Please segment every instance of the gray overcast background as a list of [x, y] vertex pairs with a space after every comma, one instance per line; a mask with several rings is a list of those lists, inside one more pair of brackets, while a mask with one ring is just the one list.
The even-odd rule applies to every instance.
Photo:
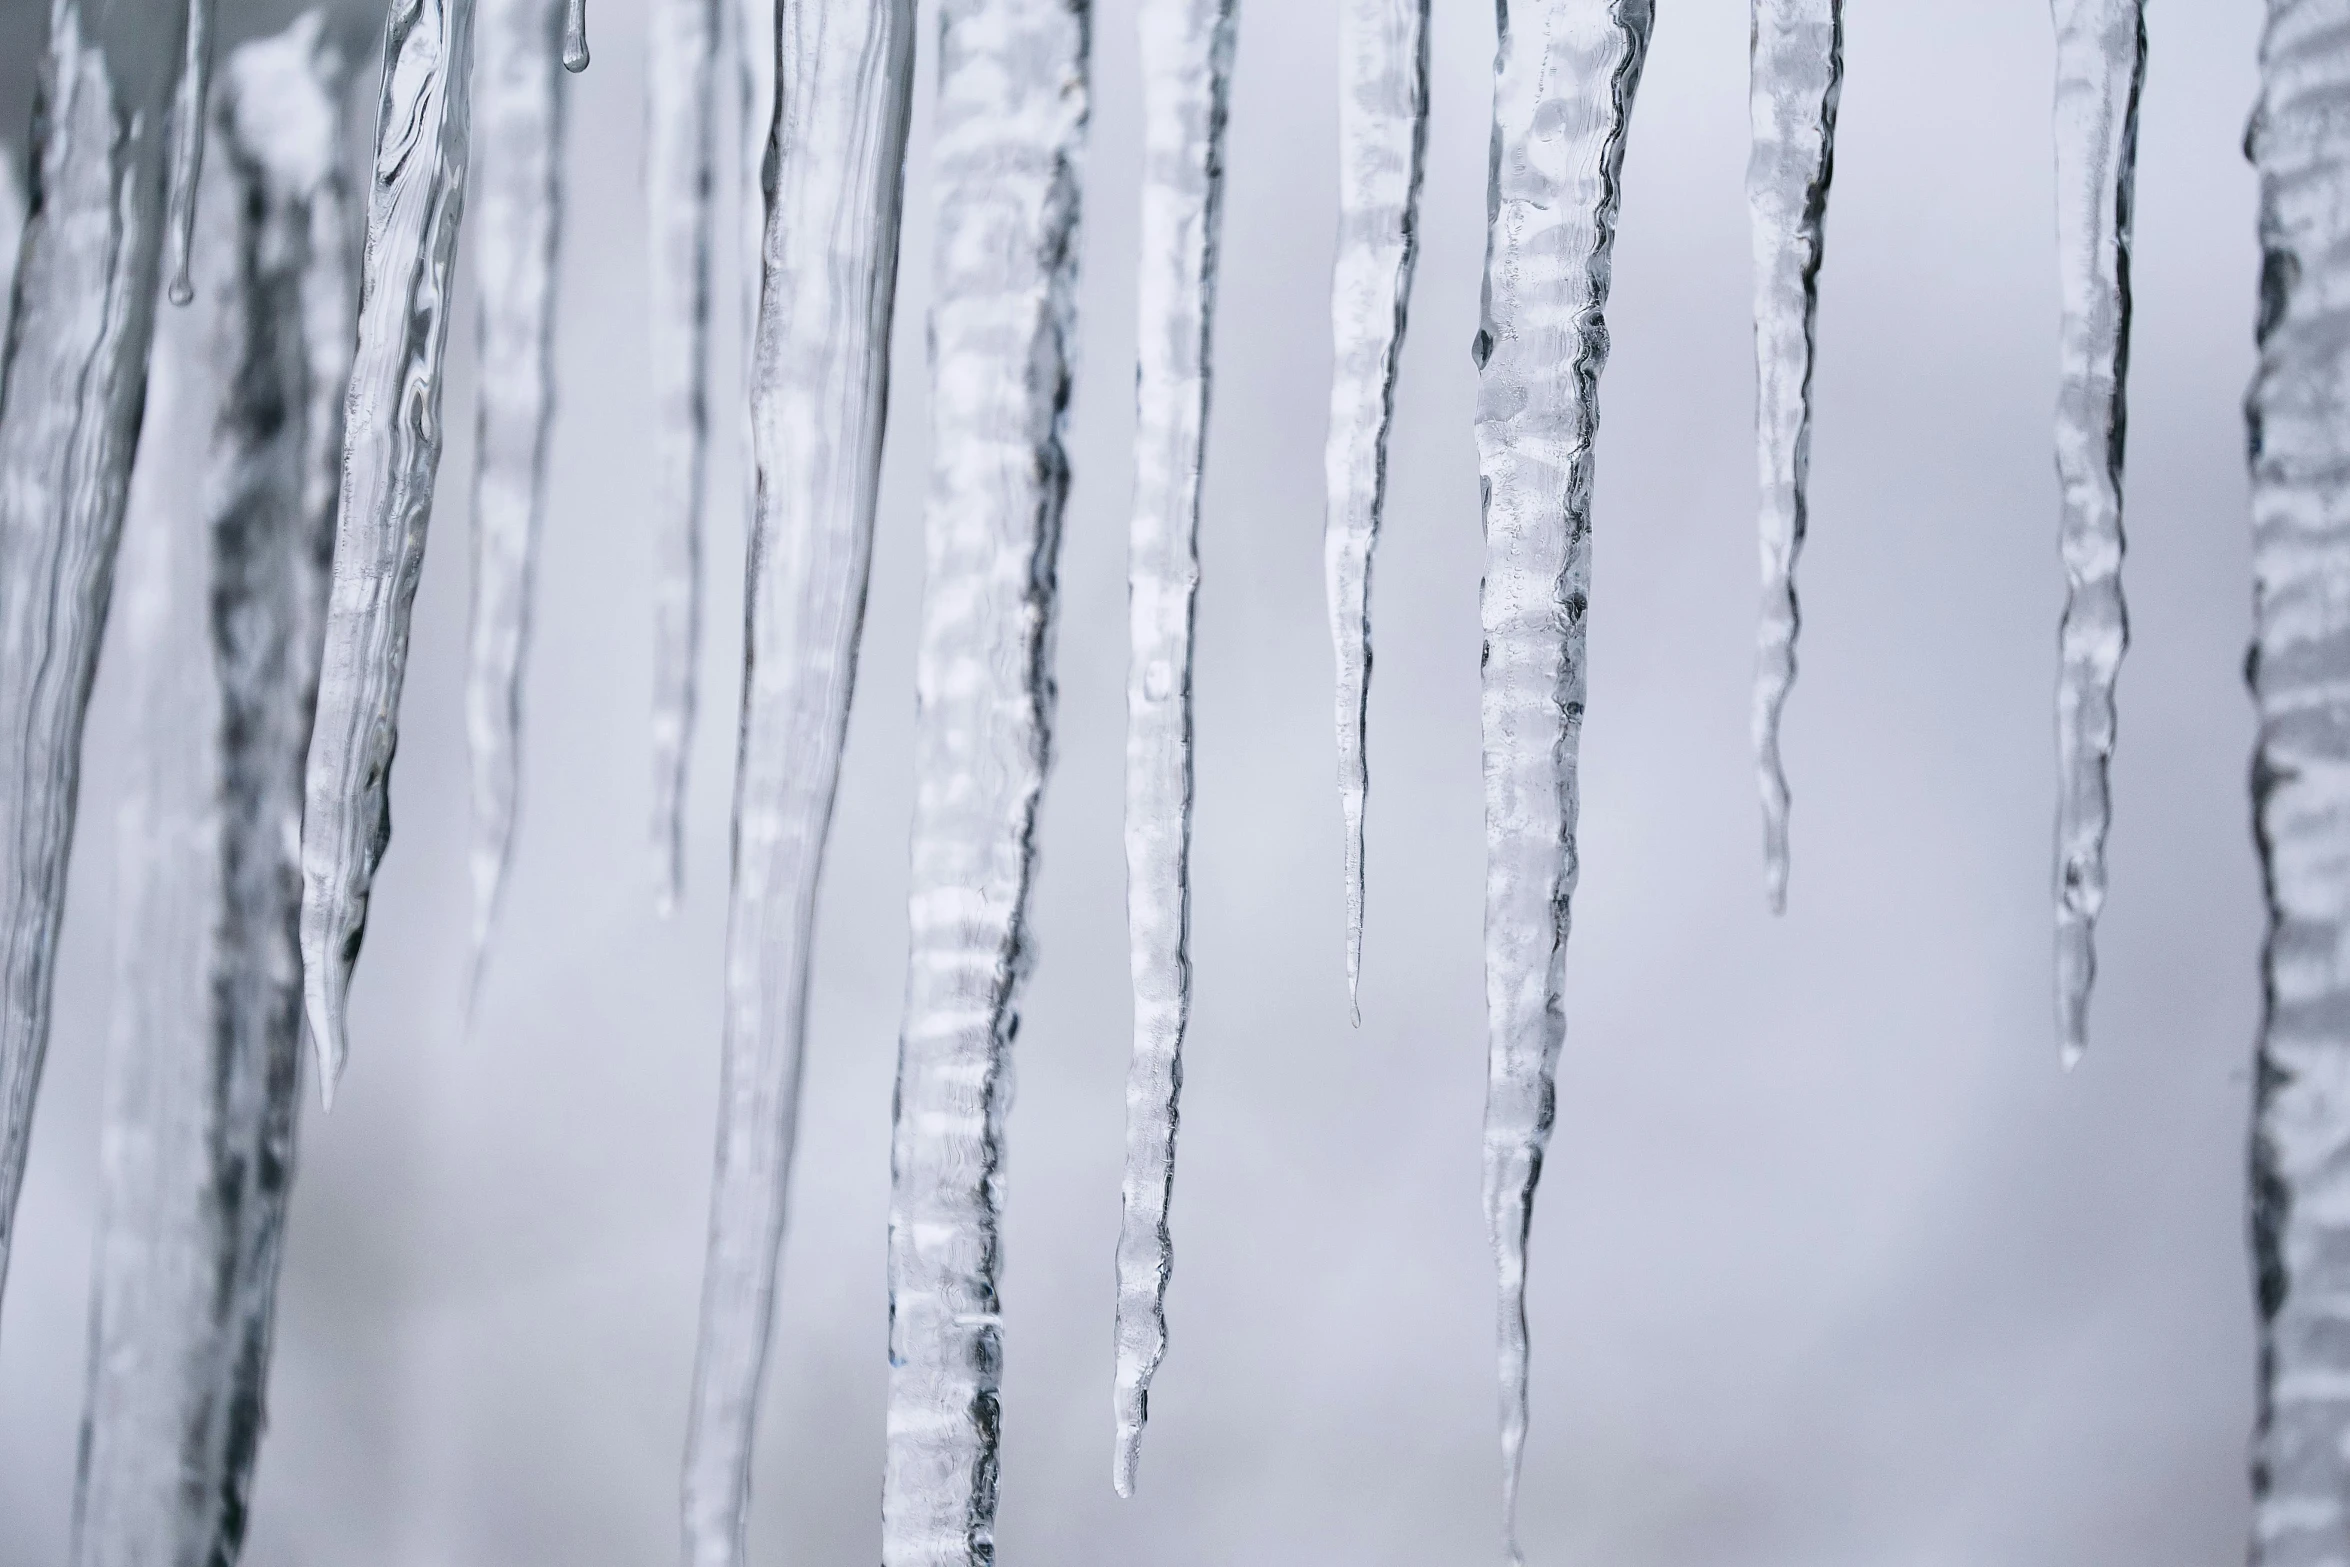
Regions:
[[[2123, 679], [2111, 896], [2091, 1057], [2057, 1069], [2048, 995], [2056, 498], [2049, 22], [2042, 0], [1861, 0], [1850, 17], [1821, 331], [1803, 670], [1789, 721], [1796, 831], [1791, 911], [1764, 914], [1747, 720], [1756, 598], [1743, 0], [1665, 0], [1631, 138], [1604, 385], [1590, 707], [1561, 1115], [1536, 1222], [1534, 1413], [1523, 1535], [1535, 1564], [2184, 1567], [2238, 1558], [2255, 1364], [2243, 1221], [2247, 1066], [2257, 1017], [2258, 877], [2247, 824], [2249, 633], [2242, 393], [2251, 368], [2255, 185], [2240, 152], [2262, 9], [2250, 0], [2155, 0], [2145, 86]], [[1438, 0], [1424, 240], [1376, 582], [1370, 923], [1359, 1030], [1347, 1024], [1327, 641], [1319, 570], [1334, 181], [1335, 0], [1242, 0], [1202, 550], [1195, 911], [1196, 1021], [1187, 1059], [1171, 1345], [1144, 1454], [1140, 1495], [1110, 1489], [1112, 1261], [1128, 1022], [1119, 834], [1136, 182], [1140, 165], [1133, 0], [1098, 9], [1075, 477], [1062, 571], [1058, 758], [1012, 1118], [1001, 1542], [1005, 1562], [1417, 1564], [1497, 1559], [1493, 1283], [1480, 1211], [1479, 525], [1468, 348], [1479, 296], [1494, 7]], [[671, 1560], [717, 1079], [716, 1044], [739, 626], [736, 424], [721, 419], [705, 705], [696, 751], [689, 901], [667, 924], [648, 911], [650, 547], [639, 0], [596, 0], [593, 69], [571, 85], [559, 425], [528, 692], [527, 795], [516, 875], [476, 1029], [459, 1027], [466, 890], [461, 716], [472, 306], [462, 298], [437, 529], [419, 606], [396, 785], [397, 829], [354, 993], [354, 1059], [332, 1117], [308, 1113], [248, 1556], [254, 1567], [640, 1566]], [[761, 1562], [874, 1561], [886, 1356], [883, 1315], [889, 1100], [901, 988], [929, 292], [928, 16], [899, 296], [895, 403], [856, 713], [822, 903], [807, 1099], [757, 1480], [753, 1555]], [[101, 673], [57, 1017], [0, 1349], [0, 1565], [47, 1567], [65, 1557], [95, 1209], [97, 1112], [112, 969], [111, 827], [131, 743], [119, 658]], [[7, 130], [21, 136], [38, 0], [4, 0]]]

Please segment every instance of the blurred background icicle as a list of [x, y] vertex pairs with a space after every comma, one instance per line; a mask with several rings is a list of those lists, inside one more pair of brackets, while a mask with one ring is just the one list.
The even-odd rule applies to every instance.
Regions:
[[205, 146], [215, 0], [186, 0], [182, 62], [172, 106], [167, 159], [167, 293], [173, 304], [183, 306], [192, 302], [191, 263], [198, 186]]
[[1554, 1117], [1556, 1067], [1564, 1033], [1564, 959], [1577, 874], [1578, 748], [1587, 691], [1586, 638], [1598, 384], [1609, 348], [1605, 316], [1627, 128], [1654, 21], [1649, 0], [1505, 0], [1497, 60], [1483, 320], [1472, 347], [1481, 375], [1475, 419], [1487, 548], [1481, 611], [1486, 650], [1481, 693], [1486, 814], [1485, 974], [1490, 1052], [1484, 1140], [1484, 1199], [1499, 1275], [1499, 1355], [1505, 1549], [1517, 1561], [1515, 1502], [1527, 1417], [1526, 1257], [1533, 1202]]
[[717, 64], [725, 0], [651, 0], [648, 63], [647, 166], [651, 369], [654, 406], [655, 516], [652, 841], [657, 905], [664, 914], [673, 911], [682, 892], [684, 803], [689, 748], [695, 716], [709, 421], [708, 392], [717, 111]]
[[943, 0], [935, 133], [935, 301], [931, 322], [932, 445], [922, 617], [916, 668], [915, 800], [910, 871], [908, 980], [895, 1103], [889, 1236], [890, 1366], [882, 1559], [886, 1567], [983, 1567], [993, 1562], [1002, 1330], [998, 1289], [1004, 1173], [1003, 1137], [1018, 989], [1028, 962], [1027, 904], [1054, 707], [1052, 660], [1057, 559], [1069, 464], [1062, 444], [1074, 346], [1080, 151], [1088, 113], [1089, 0]]
[[199, 308], [169, 317], [156, 336], [142, 454], [132, 481], [122, 613], [139, 686], [139, 755], [119, 828], [120, 960], [100, 1162], [103, 1186], [74, 1547], [78, 1567], [227, 1567], [239, 1555], [264, 1412], [277, 1274], [293, 1167], [303, 1037], [297, 930], [302, 769], [317, 675], [357, 288], [342, 166], [347, 54], [314, 10], [276, 37], [245, 43], [228, 56], [215, 93], [216, 138], [194, 229]]
[[111, 587], [128, 479], [137, 443], [156, 300], [165, 203], [162, 134], [181, 48], [182, 9], [141, 0], [53, 0], [35, 119], [33, 202], [16, 284], [21, 317], [8, 334], [0, 413], [0, 1284], [4, 1280], [49, 1020], [56, 948], [79, 781], [82, 733]]
[[387, 21], [382, 84], [368, 197], [357, 344], [349, 395], [342, 489], [317, 712], [306, 772], [301, 933], [307, 1020], [320, 1056], [321, 1095], [329, 1101], [347, 1052], [344, 1004], [364, 927], [369, 887], [390, 836], [389, 783], [409, 630], [443, 433], [440, 406], [452, 280], [466, 171], [473, 0], [398, 0]]
[[1753, 726], [1764, 821], [1766, 901], [1774, 914], [1784, 911], [1789, 870], [1789, 792], [1781, 752], [1781, 718], [1797, 670], [1795, 647], [1800, 621], [1794, 574], [1806, 534], [1812, 381], [1817, 292], [1842, 74], [1842, 0], [1753, 0], [1750, 89], [1751, 147], [1746, 184], [1753, 240], [1762, 594]]
[[747, 575], [746, 667], [736, 784], [733, 880], [726, 949], [722, 1074], [712, 1205], [683, 1490], [686, 1554], [695, 1567], [742, 1561], [753, 1423], [768, 1341], [795, 1126], [816, 893], [851, 698], [870, 556], [882, 436], [913, 58], [913, 0], [784, 0], [778, 15], [778, 113], [766, 157], [772, 180], [755, 353], [753, 424], [759, 480]]
[[473, 87], [479, 177], [472, 198], [478, 334], [476, 455], [473, 490], [473, 575], [466, 708], [474, 815], [469, 857], [473, 914], [468, 997], [476, 996], [512, 851], [520, 786], [523, 668], [529, 640], [532, 582], [544, 507], [548, 442], [555, 404], [553, 353], [558, 259], [562, 218], [563, 76], [559, 55], [565, 0], [482, 0]]
[[2130, 260], [2139, 101], [2147, 54], [2142, 0], [2053, 0], [2056, 42], [2055, 129], [2058, 258], [2062, 311], [2056, 441], [2066, 595], [2059, 632], [2055, 997], [2061, 1056], [2071, 1066], [2086, 1048], [2089, 1001], [2095, 972], [2094, 927], [2106, 893], [2105, 845], [2110, 817], [2109, 764], [2115, 741], [2115, 681], [2129, 636], [2120, 576], [2123, 553], [2123, 468], [2130, 316]]
[[2255, 1081], [2252, 1229], [2261, 1326], [2261, 1387], [2254, 1455], [2254, 1567], [2329, 1567], [2350, 1560], [2350, 1454], [2350, 1339], [2342, 1330], [2350, 1276], [2350, 979], [2341, 956], [2350, 939], [2350, 620], [2341, 603], [2350, 572], [2350, 427], [2342, 416], [2350, 401], [2350, 0], [2270, 0], [2261, 54], [2262, 86], [2247, 142], [2260, 182], [2261, 299], [2258, 366], [2249, 399], [2256, 630], [2248, 668], [2259, 727], [2253, 774], [2256, 837], [2263, 858], [2270, 919], [2264, 956], [2265, 1004]]
[[1364, 820], [1368, 782], [1365, 732], [1371, 659], [1369, 599], [1371, 567], [1385, 496], [1387, 440], [1417, 245], [1417, 207], [1425, 155], [1428, 103], [1428, 0], [1346, 0], [1340, 16], [1339, 231], [1333, 290], [1334, 369], [1326, 458], [1325, 584], [1336, 659], [1338, 770], [1345, 838], [1347, 979], [1357, 1018], [1365, 901]]
[[1171, 1266], [1169, 1212], [1189, 990], [1189, 859], [1192, 794], [1192, 638], [1197, 582], [1197, 525], [1209, 388], [1209, 360], [1222, 197], [1223, 144], [1234, 46], [1236, 0], [1141, 0], [1138, 17], [1144, 78], [1135, 491], [1130, 535], [1125, 838], [1134, 1011], [1117, 1268], [1114, 1485], [1121, 1496], [1132, 1494], [1150, 1384], [1165, 1350], [1165, 1297]]

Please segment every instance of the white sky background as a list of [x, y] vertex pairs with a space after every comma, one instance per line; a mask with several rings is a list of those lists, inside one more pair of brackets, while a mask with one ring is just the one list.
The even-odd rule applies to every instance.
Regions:
[[[1822, 316], [1801, 678], [1790, 709], [1791, 909], [1766, 916], [1748, 750], [1756, 583], [1741, 0], [1666, 0], [1635, 117], [1602, 392], [1582, 880], [1558, 1118], [1532, 1271], [1535, 1411], [1523, 1534], [1531, 1561], [1617, 1567], [2162, 1567], [2241, 1551], [2254, 1370], [2242, 1196], [2259, 884], [2246, 803], [2249, 635], [2243, 396], [2256, 282], [2253, 181], [2241, 154], [2260, 6], [2156, 0], [2143, 112], [2127, 575], [2135, 643], [2123, 671], [2111, 897], [2088, 1064], [2056, 1068], [2048, 995], [2057, 549], [2049, 21], [2040, 0], [1860, 1], [1851, 16]], [[1481, 567], [1468, 346], [1482, 247], [1492, 7], [1438, 0], [1423, 249], [1375, 585], [1370, 894], [1363, 1027], [1349, 1027], [1321, 574], [1327, 290], [1334, 230], [1333, 0], [1242, 0], [1199, 599], [1195, 1011], [1183, 1113], [1170, 1345], [1138, 1497], [1109, 1489], [1112, 1262], [1128, 1024], [1119, 836], [1135, 211], [1140, 161], [1132, 0], [1103, 0], [1085, 242], [1084, 340], [1063, 561], [1058, 758], [1043, 825], [1038, 964], [1018, 1045], [1011, 1121], [1001, 1548], [1005, 1562], [1402, 1564], [1497, 1559], [1492, 1275], [1477, 1195], [1483, 1069], [1476, 587]], [[471, 293], [455, 334], [441, 500], [407, 683], [396, 833], [353, 995], [354, 1049], [339, 1108], [308, 1115], [252, 1567], [487, 1567], [671, 1560], [712, 1130], [739, 613], [735, 423], [721, 418], [688, 904], [669, 924], [650, 915], [641, 13], [631, 0], [596, 0], [595, 65], [572, 87], [559, 422], [529, 683], [525, 818], [506, 914], [477, 1026], [459, 1029], [466, 894], [460, 710], [471, 457]], [[893, 420], [864, 656], [824, 902], [786, 1280], [755, 1486], [754, 1557], [766, 1563], [873, 1560], [879, 1551], [888, 1111], [902, 989], [913, 650], [924, 473], [932, 17], [925, 24], [899, 311]], [[131, 743], [121, 659], [102, 670], [60, 982], [60, 1002], [0, 1348], [0, 1567], [47, 1567], [65, 1556], [95, 1207], [96, 1112], [112, 955], [110, 829]]]

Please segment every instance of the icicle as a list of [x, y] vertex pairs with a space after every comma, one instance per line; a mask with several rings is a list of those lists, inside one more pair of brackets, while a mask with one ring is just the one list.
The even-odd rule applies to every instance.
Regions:
[[466, 162], [473, 0], [400, 0], [387, 21], [384, 74], [368, 204], [357, 349], [349, 393], [342, 491], [316, 723], [308, 763], [302, 852], [304, 885], [301, 936], [308, 1024], [320, 1052], [322, 1097], [329, 1101], [346, 1054], [345, 1005], [350, 975], [364, 927], [369, 886], [390, 832], [388, 786], [409, 626], [441, 444], [441, 376]]
[[1498, 1265], [1504, 1540], [1514, 1562], [1516, 1493], [1527, 1416], [1526, 1251], [1534, 1194], [1553, 1121], [1555, 1068], [1563, 1039], [1564, 954], [1576, 876], [1577, 752], [1586, 694], [1585, 647], [1597, 391], [1609, 344], [1604, 319], [1625, 137], [1653, 23], [1650, 0], [1504, 0], [1497, 62], [1483, 319], [1472, 350], [1482, 373], [1475, 425], [1485, 497], [1486, 560], [1481, 611], [1486, 651], [1482, 679], [1487, 855], [1485, 958], [1490, 1057], [1484, 1145], [1484, 1198]]
[[779, 107], [767, 154], [773, 177], [757, 338], [754, 406], [759, 503], [750, 546], [745, 680], [736, 789], [734, 878], [728, 931], [720, 1124], [684, 1488], [686, 1554], [695, 1567], [741, 1562], [753, 1421], [768, 1337], [796, 1114], [815, 895], [845, 734], [865, 592], [885, 409], [903, 165], [913, 59], [913, 0], [785, 0], [779, 12]]
[[682, 886], [684, 794], [688, 751], [694, 717], [708, 425], [707, 386], [710, 343], [716, 68], [722, 0], [656, 0], [652, 8], [648, 76], [647, 200], [649, 209], [657, 565], [653, 681], [654, 802], [652, 824], [657, 900], [662, 913], [674, 911]]
[[1428, 96], [1427, 0], [1346, 0], [1340, 27], [1340, 230], [1333, 291], [1334, 373], [1326, 461], [1325, 584], [1336, 655], [1339, 780], [1345, 835], [1348, 987], [1357, 1022], [1364, 913], [1364, 814], [1368, 782], [1365, 743], [1371, 648], [1368, 599], [1371, 567], [1384, 502], [1387, 437], [1417, 244], [1416, 213], [1424, 162]]
[[1004, 1134], [1017, 989], [1028, 958], [1025, 915], [1055, 695], [1051, 667], [1056, 561], [1068, 466], [1062, 440], [1073, 346], [1080, 151], [1086, 118], [1089, 0], [945, 0], [941, 10], [937, 159], [936, 301], [931, 323], [933, 459], [926, 523], [926, 585], [917, 667], [916, 796], [910, 871], [908, 988], [895, 1103], [890, 1227], [891, 1363], [882, 1560], [886, 1567], [984, 1567], [993, 1561], [1001, 1336], [998, 1291]]
[[24, 241], [0, 407], [0, 1282], [4, 1280], [48, 1025], [55, 951], [75, 809], [82, 729], [108, 601], [129, 473], [137, 441], [157, 292], [164, 210], [163, 157], [159, 140], [181, 42], [179, 9], [55, 0], [35, 122], [36, 201]]
[[1814, 332], [1824, 218], [1832, 170], [1834, 130], [1842, 80], [1842, 0], [1754, 0], [1751, 39], [1750, 115], [1752, 140], [1747, 182], [1753, 245], [1762, 598], [1753, 722], [1764, 822], [1766, 899], [1773, 914], [1784, 912], [1789, 868], [1789, 792], [1780, 751], [1781, 716], [1796, 674], [1795, 646], [1800, 622], [1794, 576], [1806, 529]]
[[586, 33], [586, 0], [565, 0], [561, 54], [561, 63], [564, 70], [576, 74], [584, 71], [591, 62]]
[[220, 137], [194, 237], [204, 304], [158, 334], [142, 457], [133, 481], [123, 608], [141, 688], [138, 765], [120, 834], [123, 939], [100, 1163], [104, 1180], [73, 1556], [79, 1567], [236, 1561], [264, 1414], [273, 1302], [293, 1159], [301, 1057], [301, 998], [296, 936], [301, 775], [316, 679], [356, 297], [340, 161], [345, 64], [311, 11], [281, 35], [237, 48], [221, 73]]
[[1150, 1385], [1165, 1349], [1164, 1301], [1172, 1261], [1168, 1218], [1189, 994], [1188, 966], [1192, 633], [1197, 577], [1196, 536], [1209, 382], [1209, 350], [1221, 203], [1222, 153], [1237, 0], [1141, 0], [1139, 21], [1145, 77], [1136, 471], [1129, 568], [1130, 646], [1125, 829], [1134, 1020], [1117, 1274], [1114, 1486], [1122, 1497], [1132, 1493]]
[[2056, 444], [2067, 595], [2059, 632], [2056, 1001], [2060, 1046], [2066, 1066], [2074, 1064], [2086, 1047], [2089, 995], [2095, 972], [2093, 934], [2106, 889], [2104, 850], [2110, 814], [2108, 766], [2115, 739], [2114, 685], [2128, 635], [2119, 573], [2123, 554], [2122, 473], [2130, 305], [2129, 270], [2138, 104], [2145, 63], [2143, 0], [2054, 0], [2057, 76], [2055, 105], [2060, 275], [2063, 314]]
[[2258, 721], [2252, 800], [2270, 915], [2263, 965], [2266, 997], [2254, 1084], [2252, 1227], [2261, 1333], [2259, 1416], [2254, 1447], [2254, 1567], [2336, 1567], [2350, 1559], [2350, 1449], [2350, 1337], [2342, 1332], [2350, 1275], [2350, 974], [2341, 957], [2350, 940], [2350, 617], [2343, 600], [2350, 573], [2350, 430], [2341, 413], [2350, 402], [2350, 25], [2350, 0], [2269, 0], [2261, 57], [2262, 85], [2247, 144], [2259, 176], [2262, 262], [2258, 365], [2249, 398], [2255, 633], [2248, 669]]
[[204, 151], [214, 0], [187, 0], [181, 73], [173, 101], [168, 155], [167, 218], [170, 251], [168, 296], [175, 305], [185, 306], [193, 300], [190, 266], [198, 184]]
[[476, 991], [512, 850], [519, 789], [522, 667], [528, 643], [531, 587], [542, 514], [548, 439], [554, 409], [553, 356], [556, 268], [561, 223], [563, 118], [557, 52], [561, 0], [483, 0], [474, 106], [482, 155], [472, 230], [478, 263], [478, 410], [473, 502], [473, 589], [466, 709], [471, 758], [473, 819], [470, 852], [473, 910], [469, 997]]
[[27, 207], [24, 187], [13, 148], [0, 139], [0, 334], [3, 334], [13, 307], [14, 286], [27, 216]]

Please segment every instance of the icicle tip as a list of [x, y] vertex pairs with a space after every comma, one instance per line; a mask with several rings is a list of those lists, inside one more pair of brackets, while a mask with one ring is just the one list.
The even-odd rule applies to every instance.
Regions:
[[567, 0], [562, 47], [561, 64], [566, 71], [573, 74], [584, 72], [591, 62], [586, 33], [585, 0]]

